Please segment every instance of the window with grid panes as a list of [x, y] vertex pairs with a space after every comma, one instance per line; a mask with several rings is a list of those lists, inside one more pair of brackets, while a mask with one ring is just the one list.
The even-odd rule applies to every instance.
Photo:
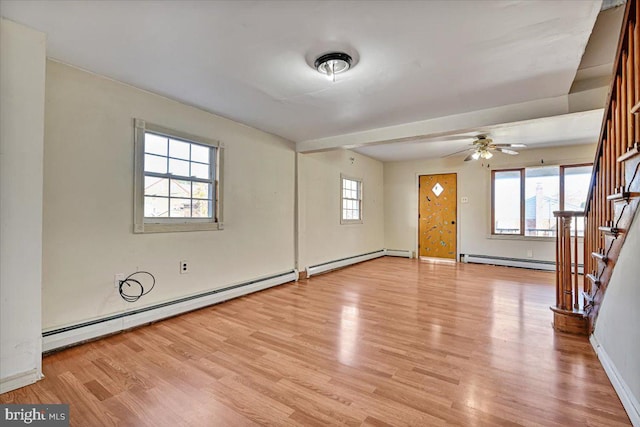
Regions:
[[362, 180], [345, 176], [341, 176], [341, 223], [358, 223], [362, 222]]
[[196, 137], [150, 124], [136, 119], [136, 210], [135, 232], [215, 230], [221, 228], [220, 183], [221, 153], [222, 149], [217, 141]]

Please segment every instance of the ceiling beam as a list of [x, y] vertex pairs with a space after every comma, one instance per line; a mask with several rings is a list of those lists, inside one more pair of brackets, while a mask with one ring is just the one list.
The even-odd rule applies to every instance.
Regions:
[[340, 148], [349, 149], [370, 145], [403, 142], [433, 138], [451, 135], [457, 135], [471, 132], [482, 133], [485, 128], [497, 125], [560, 115], [576, 112], [593, 110], [602, 108], [602, 103], [606, 97], [606, 88], [598, 90], [593, 90], [586, 93], [580, 93], [559, 96], [459, 114], [430, 119], [421, 121], [347, 134], [298, 142], [295, 149], [301, 153], [306, 153], [331, 150]]

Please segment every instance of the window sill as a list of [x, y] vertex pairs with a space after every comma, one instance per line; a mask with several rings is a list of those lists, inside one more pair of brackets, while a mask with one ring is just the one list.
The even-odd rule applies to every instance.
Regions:
[[222, 223], [214, 222], [216, 223], [208, 222], [195, 222], [191, 223], [154, 223], [134, 224], [134, 233], [138, 234], [151, 233], [181, 232], [200, 231], [214, 231], [223, 230], [224, 228]]
[[[495, 240], [505, 240], [528, 241], [551, 242], [556, 242], [556, 237], [541, 237], [531, 236], [509, 235], [488, 235], [486, 239]], [[583, 237], [578, 237], [579, 240], [583, 240]]]
[[350, 225], [363, 224], [363, 221], [361, 220], [341, 220], [340, 224], [343, 225]]

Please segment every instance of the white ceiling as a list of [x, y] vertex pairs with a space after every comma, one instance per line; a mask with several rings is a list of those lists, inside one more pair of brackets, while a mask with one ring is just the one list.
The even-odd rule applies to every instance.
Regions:
[[[567, 145], [594, 143], [599, 132], [604, 110], [600, 109], [531, 120], [510, 123], [482, 128], [469, 132], [454, 134], [443, 137], [425, 138], [412, 138], [408, 141], [383, 144], [371, 144], [353, 148], [353, 151], [384, 161], [402, 161], [446, 156], [471, 147], [474, 140], [480, 134], [488, 135], [497, 144], [506, 144], [513, 143], [526, 144], [528, 149]], [[466, 157], [471, 151], [456, 155], [461, 158]], [[496, 156], [508, 156], [497, 152]], [[524, 149], [514, 149], [520, 152]]]
[[[0, 14], [48, 34], [48, 55], [53, 58], [202, 108], [297, 142], [568, 94], [602, 1], [184, 1], [0, 1]], [[354, 54], [360, 63], [332, 83], [309, 66], [316, 56], [336, 48]], [[370, 146], [371, 154], [384, 148]]]

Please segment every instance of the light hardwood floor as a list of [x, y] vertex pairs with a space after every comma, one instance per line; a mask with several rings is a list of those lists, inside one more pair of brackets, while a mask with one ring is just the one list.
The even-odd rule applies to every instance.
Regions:
[[458, 425], [467, 426], [520, 425], [561, 426], [630, 425], [624, 410], [586, 338], [554, 333], [550, 325], [552, 314], [548, 307], [554, 302], [553, 273], [469, 264], [442, 264], [388, 257], [374, 260], [293, 284], [285, 285], [50, 355], [44, 359], [44, 381], [0, 396], [0, 403], [70, 403], [72, 426], [124, 425], [135, 426], [326, 425]]

